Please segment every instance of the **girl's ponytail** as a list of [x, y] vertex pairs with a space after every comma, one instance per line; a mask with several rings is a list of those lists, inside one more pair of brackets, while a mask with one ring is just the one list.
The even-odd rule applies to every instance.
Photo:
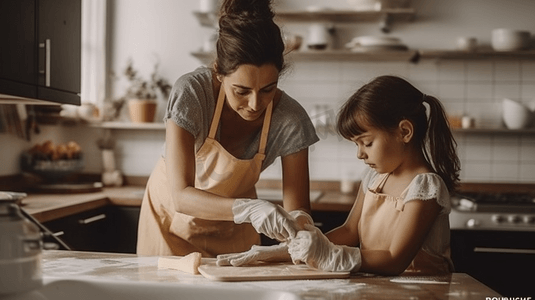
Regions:
[[424, 154], [428, 162], [430, 162], [437, 173], [444, 181], [449, 191], [452, 192], [458, 187], [460, 167], [460, 162], [456, 153], [456, 143], [454, 139], [443, 107], [439, 100], [432, 96], [423, 94], [423, 101], [429, 105], [429, 111], [427, 137], [427, 145], [422, 145]]

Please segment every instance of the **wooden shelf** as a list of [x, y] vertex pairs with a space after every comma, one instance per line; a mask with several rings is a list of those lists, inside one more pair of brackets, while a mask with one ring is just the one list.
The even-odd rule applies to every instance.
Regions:
[[[354, 52], [347, 50], [308, 50], [306, 51], [295, 51], [290, 53], [285, 57], [290, 61], [369, 61], [412, 61], [417, 55], [417, 51], [413, 50], [403, 51], [387, 51], [365, 52]], [[204, 52], [192, 52], [191, 55], [207, 65], [214, 61], [215, 55], [214, 53]]]
[[[363, 11], [351, 10], [335, 10], [313, 11], [284, 11], [276, 12], [275, 21], [287, 23], [290, 22], [329, 22], [339, 24], [352, 24], [360, 22], [383, 22], [383, 26], [388, 27], [391, 22], [405, 22], [414, 20], [415, 16], [415, 9], [411, 8], [400, 8], [398, 9], [390, 9]], [[216, 27], [218, 20], [218, 15], [215, 13], [200, 12], [196, 11], [193, 13], [201, 25], [207, 27]]]
[[386, 17], [393, 22], [404, 22], [413, 21], [415, 17], [415, 9], [411, 8], [400, 8], [396, 9], [389, 9], [365, 11], [349, 10], [335, 10], [313, 11], [282, 11], [276, 13], [276, 20], [282, 22], [330, 22], [339, 24], [346, 23], [371, 22], [380, 21]]
[[[98, 123], [88, 123], [84, 124], [91, 127], [107, 129], [132, 130], [165, 130], [165, 125], [163, 122], [153, 123], [143, 123], [121, 122], [102, 122]], [[514, 130], [501, 127], [497, 127], [495, 128], [470, 128], [466, 129], [460, 128], [453, 128], [452, 131], [453, 133], [464, 134], [535, 134], [535, 128], [530, 128]], [[316, 129], [323, 131], [328, 130], [335, 130], [332, 128], [321, 127]]]
[[[483, 51], [467, 52], [451, 50], [419, 50], [397, 51], [354, 52], [347, 50], [306, 50], [304, 51], [295, 51], [288, 54], [287, 58], [291, 61], [386, 61], [403, 61], [416, 63], [422, 60], [460, 60], [464, 59], [477, 60], [535, 60], [535, 50], [501, 52], [489, 50]], [[211, 64], [215, 57], [215, 53], [199, 52], [194, 52], [190, 54], [195, 57], [205, 64]]]
[[163, 122], [153, 123], [142, 123], [122, 122], [104, 122], [100, 123], [93, 123], [88, 126], [99, 128], [108, 129], [136, 130], [165, 130], [165, 125]]
[[466, 134], [535, 134], [535, 128], [517, 129], [509, 129], [501, 127], [497, 127], [499, 128], [469, 128], [465, 129], [461, 128], [453, 128], [452, 131], [453, 133]]
[[517, 60], [520, 59], [524, 59], [535, 60], [535, 50], [511, 51], [504, 51], [504, 52], [485, 49], [483, 50], [478, 50], [469, 52], [465, 51], [451, 50], [418, 50], [419, 59], [470, 59], [474, 60], [485, 59], [513, 59]]

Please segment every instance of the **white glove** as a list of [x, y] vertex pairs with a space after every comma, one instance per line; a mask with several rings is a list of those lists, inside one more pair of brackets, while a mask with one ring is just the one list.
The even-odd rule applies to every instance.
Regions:
[[234, 221], [236, 224], [247, 223], [251, 223], [257, 232], [263, 234], [272, 239], [276, 239], [280, 241], [285, 241], [289, 238], [293, 238], [299, 229], [293, 217], [280, 206], [265, 200], [255, 199], [238, 199], [234, 201], [232, 209], [234, 216]]
[[293, 210], [295, 211], [290, 211], [289, 213], [296, 221], [299, 230], [304, 230], [304, 228], [305, 224], [314, 225], [314, 223], [312, 217], [307, 213], [301, 210]]
[[281, 244], [269, 246], [261, 246], [253, 245], [251, 249], [247, 251], [239, 253], [223, 254], [217, 256], [217, 262], [216, 262], [218, 266], [226, 266], [230, 265], [235, 266], [240, 266], [248, 264], [255, 263], [260, 261], [271, 262], [276, 262], [291, 261], [291, 260], [286, 243], [281, 243]]
[[326, 271], [359, 271], [361, 264], [361, 256], [360, 249], [356, 247], [352, 247], [336, 245], [329, 241], [327, 237], [315, 226], [305, 225], [306, 230], [299, 231], [294, 239], [291, 239], [288, 244], [288, 250], [291, 256], [292, 260], [295, 264], [303, 262], [312, 267]]

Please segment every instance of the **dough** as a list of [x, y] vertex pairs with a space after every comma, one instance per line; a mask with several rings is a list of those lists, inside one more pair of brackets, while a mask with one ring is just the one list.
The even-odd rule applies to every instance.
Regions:
[[192, 274], [200, 274], [198, 268], [201, 264], [201, 259], [202, 255], [198, 252], [194, 252], [180, 258], [178, 257], [160, 257], [158, 260], [158, 269], [173, 269], [178, 270]]

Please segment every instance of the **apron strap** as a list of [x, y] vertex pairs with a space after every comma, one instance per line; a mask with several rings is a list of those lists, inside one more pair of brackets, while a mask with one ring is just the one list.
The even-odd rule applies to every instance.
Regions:
[[389, 177], [390, 173], [386, 173], [388, 174], [380, 174], [378, 178], [376, 178], [369, 190], [376, 193], [380, 193], [379, 192], [384, 186], [388, 177]]
[[[280, 98], [281, 94], [281, 90], [277, 90], [274, 99], [268, 104], [264, 118], [260, 141], [259, 150], [260, 155], [265, 153], [270, 126], [273, 108], [273, 104], [274, 100]], [[210, 130], [208, 137], [214, 140], [216, 135], [224, 102], [225, 97], [224, 88], [220, 87], [218, 98], [211, 125]]]
[[281, 90], [277, 90], [277, 91], [273, 99], [268, 105], [266, 109], [261, 136], [259, 148], [259, 153], [261, 154], [265, 154], [265, 153], [270, 126], [274, 101], [279, 98], [280, 98], [281, 94]]
[[225, 97], [225, 93], [223, 88], [221, 84], [219, 91], [218, 99], [216, 105], [208, 137], [215, 140], [215, 137], [219, 123]]

